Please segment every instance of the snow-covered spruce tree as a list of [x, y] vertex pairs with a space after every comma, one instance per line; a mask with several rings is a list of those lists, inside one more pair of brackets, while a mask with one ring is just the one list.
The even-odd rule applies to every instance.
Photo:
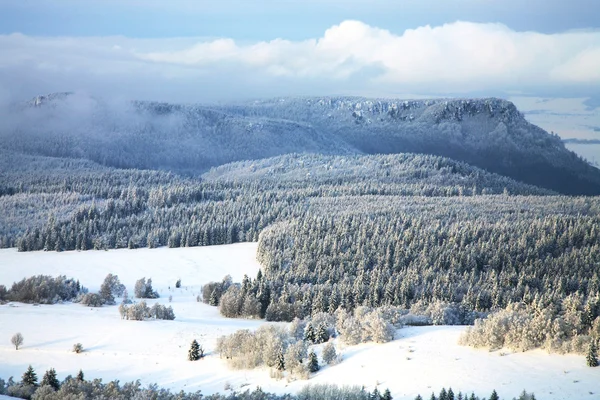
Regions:
[[318, 359], [316, 353], [313, 351], [311, 351], [308, 358], [308, 368], [311, 373], [315, 373], [315, 372], [319, 371], [320, 368], [318, 363]]
[[50, 386], [56, 390], [59, 390], [60, 386], [60, 383], [57, 377], [56, 371], [54, 368], [50, 368], [50, 369], [46, 371], [41, 382], [41, 386], [45, 386], [46, 385]]
[[196, 361], [200, 359], [200, 347], [197, 341], [194, 339], [191, 344], [190, 348], [188, 352], [188, 360], [191, 361]]
[[332, 342], [327, 342], [323, 348], [322, 355], [323, 362], [326, 364], [331, 365], [335, 363], [337, 359], [337, 355], [336, 351], [335, 346]]
[[305, 329], [304, 334], [304, 340], [310, 343], [315, 343], [316, 341], [316, 334], [313, 326], [311, 322], [308, 322]]
[[25, 385], [36, 385], [37, 383], [37, 375], [31, 365], [30, 364], [28, 368], [26, 371], [22, 376], [22, 383]]
[[586, 357], [586, 365], [589, 367], [597, 367], [599, 364], [598, 360], [597, 347], [596, 343], [592, 340], [589, 345]]
[[16, 350], [18, 350], [21, 345], [22, 345], [24, 340], [23, 335], [19, 332], [18, 332], [11, 337], [11, 342], [15, 347]]
[[[390, 388], [386, 388], [386, 389], [383, 394], [381, 398], [381, 400], [393, 400], [393, 398], [389, 389]], [[451, 400], [454, 400], [454, 396], [453, 395]]]
[[320, 323], [318, 326], [316, 333], [315, 332], [316, 343], [321, 344], [319, 343], [324, 343], [328, 341], [330, 336], [328, 331], [324, 323]]
[[84, 374], [82, 370], [80, 369], [76, 377], [76, 380], [81, 382], [85, 381]]

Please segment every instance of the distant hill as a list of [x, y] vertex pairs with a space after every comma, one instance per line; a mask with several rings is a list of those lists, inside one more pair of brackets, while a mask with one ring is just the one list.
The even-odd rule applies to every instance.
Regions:
[[235, 161], [259, 159], [292, 153], [315, 153], [337, 155], [391, 153], [420, 153], [444, 156], [531, 184], [567, 194], [600, 195], [600, 171], [566, 149], [560, 139], [527, 122], [512, 103], [497, 99], [463, 100], [425, 100], [411, 101], [352, 98], [288, 98], [245, 103], [206, 106], [143, 102], [110, 102], [77, 94], [61, 93], [37, 97], [28, 103], [14, 106], [3, 116], [0, 125], [0, 148], [38, 155], [87, 159], [110, 167], [159, 169], [198, 174], [212, 167]]

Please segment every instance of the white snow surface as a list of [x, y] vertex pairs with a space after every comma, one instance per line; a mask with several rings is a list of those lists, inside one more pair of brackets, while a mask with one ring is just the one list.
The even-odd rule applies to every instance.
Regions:
[[[163, 387], [193, 391], [200, 390], [204, 393], [225, 392], [224, 387], [227, 382], [236, 390], [252, 389], [259, 385], [264, 390], [280, 393], [295, 392], [307, 384], [330, 383], [345, 385], [363, 385], [371, 391], [377, 384], [382, 390], [389, 387], [395, 399], [413, 399], [419, 393], [428, 398], [430, 393], [452, 386], [454, 391], [472, 391], [486, 398], [495, 388], [503, 399], [515, 397], [524, 389], [535, 394], [538, 399], [600, 399], [600, 368], [587, 368], [583, 356], [549, 354], [540, 350], [521, 353], [475, 349], [458, 345], [456, 341], [465, 327], [414, 327], [399, 329], [396, 340], [385, 344], [337, 345], [343, 356], [341, 364], [323, 368], [307, 381], [272, 380], [267, 369], [248, 371], [230, 370], [214, 351], [217, 337], [242, 329], [255, 329], [266, 322], [257, 320], [226, 319], [220, 316], [217, 309], [195, 301], [201, 285], [229, 274], [239, 282], [245, 273], [253, 278], [260, 267], [255, 259], [256, 243], [176, 249], [152, 249], [70, 252], [41, 252], [19, 253], [14, 249], [0, 250], [0, 283], [9, 286], [15, 281], [35, 274], [64, 275], [78, 279], [92, 291], [97, 291], [107, 273], [117, 274], [132, 296], [135, 281], [141, 277], [152, 278], [154, 287], [162, 297], [156, 301], [173, 306], [176, 317], [175, 321], [121, 321], [116, 305], [92, 309], [78, 304], [34, 305], [15, 303], [0, 305], [0, 377], [6, 379], [12, 375], [17, 381], [30, 363], [40, 376], [53, 366], [61, 379], [82, 369], [86, 378], [101, 378], [106, 382], [117, 379], [122, 382], [140, 379], [143, 384], [156, 383]], [[207, 358], [196, 362], [187, 361], [187, 352], [192, 339], [197, 339], [207, 351]], [[10, 338], [16, 331], [24, 335], [24, 345], [18, 352], [10, 345]], [[83, 344], [85, 352], [78, 354], [69, 351], [77, 341]], [[175, 280], [182, 279], [182, 287], [175, 290]]]

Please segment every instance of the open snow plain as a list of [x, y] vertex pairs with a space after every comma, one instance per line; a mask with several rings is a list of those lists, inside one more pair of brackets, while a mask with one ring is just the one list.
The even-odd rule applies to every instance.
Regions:
[[[138, 379], [144, 384], [155, 383], [165, 387], [207, 393], [224, 392], [226, 382], [235, 390], [252, 389], [257, 386], [274, 393], [294, 392], [307, 384], [330, 382], [345, 385], [365, 385], [370, 391], [377, 383], [382, 388], [389, 387], [395, 399], [412, 399], [419, 393], [425, 395], [451, 385], [455, 392], [471, 390], [485, 397], [495, 388], [502, 398], [512, 398], [525, 389], [536, 394], [537, 399], [600, 399], [600, 368], [588, 368], [582, 355], [551, 355], [541, 351], [521, 353], [495, 352], [459, 346], [456, 341], [465, 327], [412, 327], [399, 330], [395, 341], [382, 345], [368, 344], [346, 347], [339, 345], [344, 358], [340, 365], [324, 368], [307, 381], [273, 380], [267, 370], [231, 371], [213, 350], [219, 336], [240, 329], [255, 329], [265, 321], [228, 319], [220, 316], [217, 309], [196, 301], [201, 285], [229, 274], [239, 282], [245, 273], [254, 278], [259, 267], [255, 259], [256, 243], [245, 243], [233, 245], [173, 249], [149, 249], [73, 252], [41, 252], [19, 253], [14, 249], [0, 250], [0, 283], [9, 286], [14, 281], [37, 274], [64, 275], [78, 279], [91, 291], [97, 291], [107, 273], [117, 274], [132, 296], [135, 281], [142, 277], [153, 278], [153, 288], [161, 294], [161, 299], [148, 301], [149, 305], [156, 301], [173, 306], [176, 317], [175, 321], [121, 321], [116, 305], [92, 308], [77, 304], [35, 305], [15, 303], [0, 305], [0, 377], [6, 379], [12, 375], [17, 381], [30, 363], [41, 377], [46, 369], [54, 366], [60, 379], [81, 369], [87, 378], [118, 379], [122, 382]], [[186, 357], [190, 342], [196, 338], [207, 351], [207, 358], [190, 363]], [[24, 346], [16, 352], [10, 343], [10, 338], [16, 331], [24, 335]], [[71, 353], [73, 343], [83, 343], [85, 353]], [[180, 290], [174, 287], [178, 277], [183, 281]]]

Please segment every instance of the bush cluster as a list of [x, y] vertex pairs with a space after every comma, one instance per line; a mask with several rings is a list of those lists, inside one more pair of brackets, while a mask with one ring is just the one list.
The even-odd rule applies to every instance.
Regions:
[[76, 299], [79, 295], [87, 292], [87, 290], [81, 286], [79, 282], [73, 279], [69, 279], [64, 276], [53, 277], [45, 275], [38, 275], [23, 279], [13, 284], [10, 290], [6, 290], [5, 286], [0, 286], [0, 300], [4, 300], [28, 303], [53, 304], [62, 301], [70, 301]]
[[151, 307], [148, 307], [146, 302], [142, 300], [138, 303], [133, 304], [129, 306], [123, 303], [119, 307], [119, 312], [122, 319], [131, 320], [142, 321], [146, 319], [169, 320], [175, 320], [175, 315], [171, 306], [166, 306], [156, 303]]

